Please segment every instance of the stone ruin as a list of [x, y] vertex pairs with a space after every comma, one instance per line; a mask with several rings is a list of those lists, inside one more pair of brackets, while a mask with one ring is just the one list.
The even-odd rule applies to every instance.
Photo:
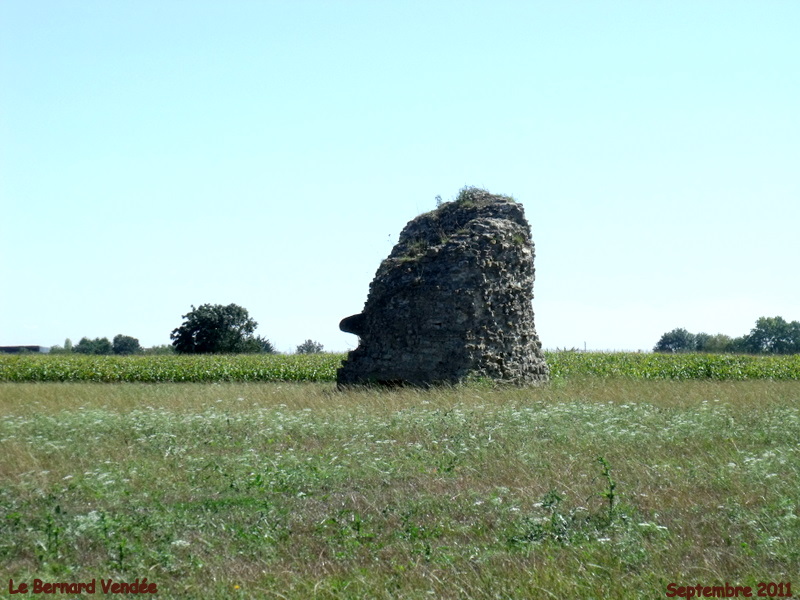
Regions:
[[486, 378], [497, 381], [524, 385], [548, 381], [549, 373], [535, 328], [532, 303], [534, 275], [534, 246], [522, 206], [510, 198], [475, 188], [463, 188], [455, 200], [417, 217], [407, 224], [390, 254], [381, 264], [371, 285], [363, 311], [340, 321], [340, 330], [358, 335], [360, 344], [349, 355], [336, 375], [339, 387], [362, 384], [399, 385], [426, 385], [461, 382], [473, 378]]

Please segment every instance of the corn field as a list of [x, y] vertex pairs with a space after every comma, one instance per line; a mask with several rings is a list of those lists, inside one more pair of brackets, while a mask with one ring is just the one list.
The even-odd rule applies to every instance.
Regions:
[[[0, 355], [0, 382], [94, 382], [107, 383], [130, 382], [154, 383], [167, 382], [333, 382], [345, 354], [315, 354], [285, 355], [260, 354], [244, 355], [97, 356], [72, 354], [48, 355]], [[749, 355], [606, 353], [561, 351], [545, 353], [553, 379], [583, 377], [619, 377], [650, 380], [800, 380], [800, 355]]]

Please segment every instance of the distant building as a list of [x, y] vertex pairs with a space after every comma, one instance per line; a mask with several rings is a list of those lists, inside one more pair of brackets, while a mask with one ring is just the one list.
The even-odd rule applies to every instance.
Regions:
[[50, 347], [46, 347], [35, 345], [27, 345], [25, 346], [0, 346], [0, 353], [5, 353], [14, 354], [23, 352], [40, 353], [50, 353]]

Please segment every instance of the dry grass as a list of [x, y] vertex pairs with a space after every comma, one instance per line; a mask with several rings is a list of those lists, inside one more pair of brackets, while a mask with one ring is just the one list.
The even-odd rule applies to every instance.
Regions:
[[0, 560], [5, 576], [18, 580], [85, 581], [100, 577], [157, 581], [161, 598], [638, 598], [663, 597], [668, 582], [753, 584], [758, 581], [792, 581], [800, 561], [800, 385], [796, 382], [649, 382], [592, 378], [561, 381], [540, 389], [494, 389], [487, 387], [336, 392], [330, 384], [0, 384], [0, 504], [5, 517], [0, 526]]

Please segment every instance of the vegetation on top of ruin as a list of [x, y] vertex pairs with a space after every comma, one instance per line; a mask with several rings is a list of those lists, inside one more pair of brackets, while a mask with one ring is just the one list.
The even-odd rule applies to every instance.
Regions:
[[516, 203], [516, 200], [511, 196], [499, 194], [494, 194], [485, 189], [473, 186], [466, 186], [460, 189], [454, 201], [455, 203], [464, 207], [475, 207], [484, 206], [500, 200]]

